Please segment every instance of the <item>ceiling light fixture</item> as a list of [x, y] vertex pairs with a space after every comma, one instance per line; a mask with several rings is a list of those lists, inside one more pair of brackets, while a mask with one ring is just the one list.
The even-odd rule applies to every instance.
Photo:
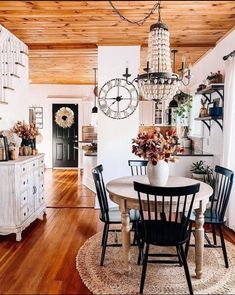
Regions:
[[94, 85], [95, 85], [93, 93], [94, 93], [94, 105], [92, 109], [91, 113], [94, 114], [98, 113], [98, 109], [96, 105], [97, 89], [97, 85], [96, 76], [97, 68], [93, 68], [94, 72]]
[[[156, 6], [158, 10], [158, 22], [150, 26], [148, 42], [147, 67], [144, 69], [145, 73], [139, 75], [134, 79], [138, 84], [140, 95], [144, 97], [144, 99], [157, 101], [171, 99], [177, 92], [181, 88], [182, 84], [185, 86], [189, 84], [191, 76], [190, 69], [186, 68], [185, 57], [182, 61], [182, 66], [179, 71], [181, 75], [175, 74], [175, 57], [177, 50], [173, 50], [174, 64], [173, 62], [174, 72], [172, 71], [171, 62], [171, 55], [168, 26], [161, 21], [161, 1], [159, 0]], [[125, 77], [127, 82], [130, 75], [126, 67], [126, 72], [123, 76]], [[121, 13], [117, 10], [115, 10], [120, 17]], [[153, 12], [148, 14], [145, 20], [153, 13]], [[123, 16], [122, 19], [127, 20]]]
[[93, 91], [94, 95], [94, 105], [91, 111], [91, 125], [95, 127], [97, 126], [98, 116], [98, 107], [96, 105], [96, 99], [98, 94], [96, 93], [98, 93], [98, 89], [96, 76], [97, 68], [93, 68], [94, 72], [94, 84], [95, 86]]

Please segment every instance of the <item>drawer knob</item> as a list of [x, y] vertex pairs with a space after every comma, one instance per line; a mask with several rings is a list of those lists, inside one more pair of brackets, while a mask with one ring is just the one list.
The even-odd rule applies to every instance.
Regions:
[[25, 185], [26, 182], [24, 180], [23, 184]]
[[23, 168], [23, 171], [25, 171], [25, 168]]
[[24, 213], [24, 216], [26, 216], [26, 213]]
[[25, 200], [26, 200], [25, 196], [24, 199]]

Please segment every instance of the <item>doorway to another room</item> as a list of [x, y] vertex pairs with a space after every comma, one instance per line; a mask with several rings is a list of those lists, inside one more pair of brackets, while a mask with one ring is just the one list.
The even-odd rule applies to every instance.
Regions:
[[52, 104], [52, 118], [53, 138], [52, 142], [53, 152], [53, 168], [70, 168], [74, 167], [74, 168], [78, 167], [78, 104]]

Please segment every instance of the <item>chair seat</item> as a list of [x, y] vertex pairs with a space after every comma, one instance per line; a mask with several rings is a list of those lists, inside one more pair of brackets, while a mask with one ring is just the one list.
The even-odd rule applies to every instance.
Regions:
[[[138, 225], [138, 234], [141, 240], [142, 238], [146, 243], [155, 245], [164, 246], [176, 246], [185, 242], [189, 236], [189, 232], [185, 232], [184, 227], [183, 225], [179, 223], [162, 221], [152, 220], [148, 220], [144, 221], [147, 233], [145, 236], [143, 222], [139, 222]], [[144, 239], [146, 235], [147, 239]]]
[[[120, 208], [113, 208], [109, 210], [109, 222], [112, 223], [121, 223], [121, 213], [119, 209]], [[130, 220], [130, 222], [138, 221], [140, 219], [140, 215], [138, 210], [131, 209], [129, 212]], [[100, 219], [103, 221], [101, 217], [101, 215], [100, 214]]]
[[[204, 214], [204, 223], [207, 224], [221, 224], [225, 223], [226, 220], [224, 219], [225, 220], [220, 220], [218, 214], [211, 212], [211, 210], [210, 209], [206, 209], [205, 213]], [[190, 221], [195, 221], [196, 217], [196, 215], [194, 211], [193, 211], [190, 216]]]

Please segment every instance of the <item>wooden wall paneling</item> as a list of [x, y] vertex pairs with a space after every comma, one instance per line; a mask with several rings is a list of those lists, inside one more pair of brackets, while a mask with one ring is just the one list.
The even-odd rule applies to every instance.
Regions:
[[[0, 1], [0, 22], [26, 43], [30, 49], [30, 78], [33, 83], [79, 83], [92, 84], [93, 80], [92, 68], [97, 66], [97, 45], [141, 45], [144, 51], [147, 45], [149, 26], [157, 20], [156, 13], [149, 18], [143, 26], [132, 25], [123, 21], [115, 14], [107, 1]], [[185, 52], [192, 64], [209, 49], [213, 47], [220, 38], [235, 25], [235, 1], [162, 1], [162, 20], [169, 25], [171, 48], [177, 47], [180, 53]], [[127, 17], [134, 20], [142, 18], [150, 11], [155, 1], [115, 1], [115, 6]], [[179, 63], [177, 56], [177, 68]], [[75, 62], [71, 66], [71, 60]]]

